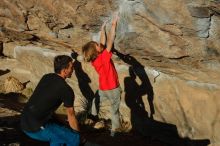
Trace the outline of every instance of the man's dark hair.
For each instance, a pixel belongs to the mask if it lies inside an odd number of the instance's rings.
[[[59,55],[55,57],[54,62],[54,69],[55,73],[60,73],[62,69],[68,68],[69,62],[73,61],[71,60],[73,59],[69,56],[65,55]]]

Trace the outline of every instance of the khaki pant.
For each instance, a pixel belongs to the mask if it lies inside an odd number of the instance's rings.
[[[92,115],[97,115],[99,111],[100,103],[105,100],[107,99],[109,100],[111,104],[111,108],[110,110],[111,114],[112,128],[111,130],[113,131],[117,129],[118,128],[120,128],[120,123],[119,108],[120,104],[121,90],[120,86],[116,88],[111,90],[99,90],[100,102],[97,102],[98,99],[96,97],[93,101],[92,106],[92,112],[91,110]]]

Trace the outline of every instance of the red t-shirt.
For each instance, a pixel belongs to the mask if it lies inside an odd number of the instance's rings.
[[[99,88],[102,90],[110,90],[118,87],[119,85],[118,77],[117,72],[114,65],[112,59],[111,61],[112,53],[113,52],[109,52],[105,49],[102,53],[98,55],[98,56],[92,63],[92,64],[99,75]]]

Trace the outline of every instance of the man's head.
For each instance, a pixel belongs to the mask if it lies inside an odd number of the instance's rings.
[[[101,47],[98,43],[94,41],[91,41],[89,42],[82,47],[82,51],[85,61],[90,62],[90,61],[94,61],[100,52],[101,53],[103,51],[103,47]]]
[[[54,69],[55,73],[59,74],[59,75],[65,79],[66,78],[70,78],[72,74],[73,70],[73,65],[72,58],[70,56],[64,55],[59,55],[55,57],[54,62]]]

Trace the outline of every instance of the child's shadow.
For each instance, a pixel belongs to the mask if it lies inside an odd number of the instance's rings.
[[[138,133],[145,137],[147,137],[151,140],[158,140],[170,146],[206,146],[210,143],[210,139],[198,140],[191,140],[188,138],[183,138],[179,137],[176,125],[161,122],[153,119],[154,110],[153,99],[154,95],[153,88],[146,73],[144,69],[144,66],[139,63],[135,58],[129,55],[125,55],[121,53],[116,50],[114,50],[114,51],[119,58],[120,58],[126,63],[130,65],[129,70],[129,76],[125,77],[124,81],[124,85],[125,99],[126,105],[130,108],[131,116],[132,132]],[[148,97],[148,101],[150,108],[150,116],[148,113],[145,109],[144,103],[141,96],[145,95],[146,93]],[[137,77],[141,80],[141,84],[139,86],[136,81],[136,77]]]
[[[150,110],[150,115],[149,115],[153,120],[153,116],[155,112],[153,103],[154,95],[153,88],[147,75],[143,65],[140,63],[133,57],[129,55],[125,55],[121,53],[115,49],[113,50],[116,55],[126,63],[130,65],[129,72],[131,75],[131,80],[132,78],[135,79],[136,77],[136,76],[140,79],[141,83],[138,87],[132,87],[131,90],[125,90],[125,92],[128,91],[135,91],[136,94],[135,95],[142,100],[142,96],[147,95],[147,98]],[[145,109],[144,104],[143,105],[142,104],[144,110]],[[135,80],[133,81],[137,82]],[[143,103],[143,101],[141,102]],[[125,84],[126,86],[126,83]]]
[[[88,112],[90,112],[92,104],[93,98],[95,98],[95,94],[91,88],[89,84],[91,81],[91,80],[87,74],[83,71],[82,67],[81,62],[80,63],[77,59],[78,55],[78,53],[74,51],[71,54],[71,56],[74,60],[75,58],[74,65],[73,63],[76,77],[78,80],[79,87],[82,94],[86,99],[87,101],[88,102],[83,104],[87,106],[88,107],[85,107]]]

